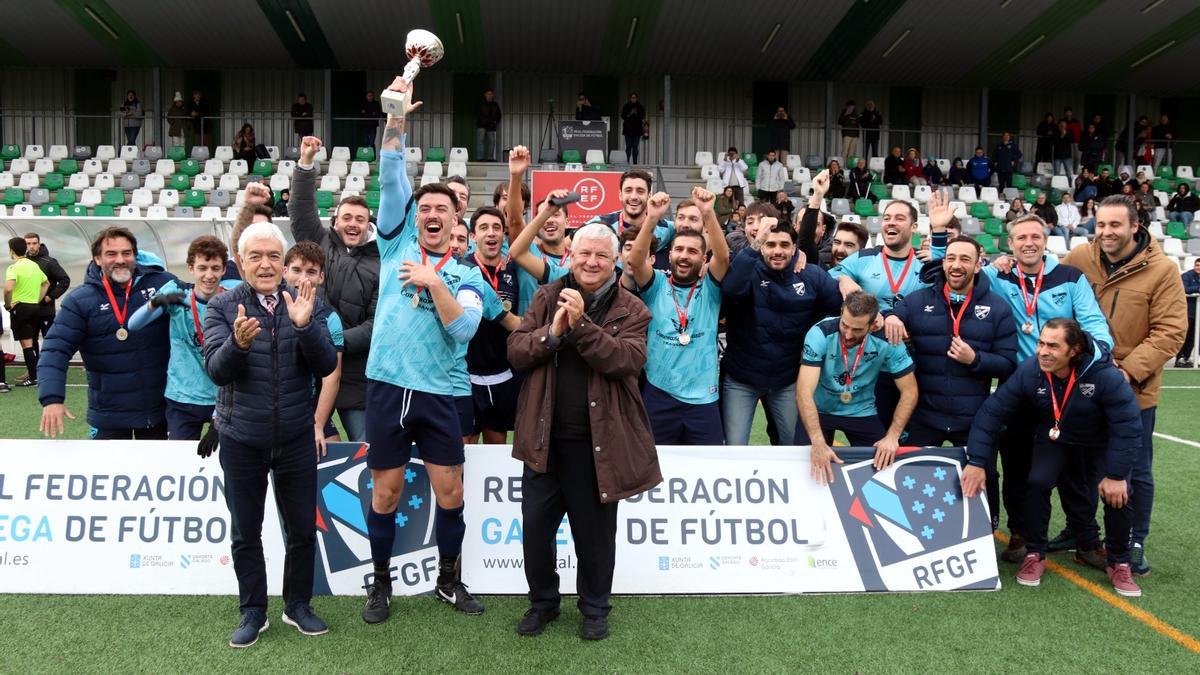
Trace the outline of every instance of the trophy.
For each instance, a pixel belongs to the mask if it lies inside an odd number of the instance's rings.
[[[405,82],[411,85],[421,68],[429,68],[442,59],[444,55],[444,46],[437,36],[427,30],[417,29],[409,32],[406,38],[406,54],[410,60],[406,65],[401,76]],[[384,90],[380,98],[382,110],[388,115],[400,117],[405,115],[409,93],[390,90]]]

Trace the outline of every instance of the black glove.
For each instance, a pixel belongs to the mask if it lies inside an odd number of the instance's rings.
[[[208,430],[199,442],[197,448],[197,454],[203,458],[207,458],[216,451],[219,445],[219,435],[215,425],[210,423]]]
[[[155,295],[150,301],[150,305],[154,308],[162,308],[172,304],[176,304],[183,305],[185,294],[181,292],[161,294]]]

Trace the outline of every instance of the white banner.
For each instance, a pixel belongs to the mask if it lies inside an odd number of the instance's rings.
[[[781,593],[981,589],[1000,588],[989,519],[983,496],[963,502],[959,489],[960,449],[909,449],[885,472],[873,472],[867,449],[838,448],[843,459],[832,487],[819,487],[810,477],[806,448],[752,447],[660,447],[664,484],[620,504],[615,593]],[[198,459],[192,442],[3,441],[0,451],[0,592],[195,594],[236,594],[223,477],[217,457]],[[464,579],[476,593],[524,593],[520,493],[522,466],[505,446],[468,446],[465,490],[467,534],[463,551]],[[372,570],[365,518],[371,500],[365,446],[335,444],[318,464],[316,592],[358,596]],[[433,493],[422,464],[416,460],[407,467],[405,492],[396,516],[397,532],[393,561],[396,594],[414,594],[432,591],[438,561],[433,529]],[[271,593],[279,593],[284,549],[273,498],[267,498],[263,537]],[[566,520],[558,533],[558,557],[564,592],[573,592],[576,561]]]

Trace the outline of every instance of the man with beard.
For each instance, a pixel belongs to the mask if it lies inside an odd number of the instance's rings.
[[[362,615],[366,623],[379,623],[390,617],[391,565],[396,528],[395,511],[404,488],[406,467],[415,440],[434,491],[437,505],[434,527],[439,553],[436,598],[467,614],[482,614],[484,606],[467,591],[461,579],[460,555],[464,533],[462,472],[466,455],[454,396],[454,371],[459,345],[466,345],[475,334],[482,314],[483,281],[479,270],[461,264],[450,251],[450,234],[457,217],[457,194],[440,182],[423,186],[414,193],[404,169],[404,136],[406,117],[422,104],[411,99],[402,116],[389,116],[383,137],[380,165],[381,199],[378,213],[381,272],[377,319],[367,365],[367,441],[371,444],[367,462],[372,474],[372,503],[366,518],[375,572]],[[410,85],[397,76],[390,88],[399,91],[412,90]]]
[[[152,299],[155,291],[176,278],[157,266],[138,264],[137,240],[127,228],[111,227],[100,231],[92,243],[93,262],[88,267],[84,284],[70,292],[63,301],[61,311],[44,342],[38,365],[39,399],[42,406],[41,433],[54,437],[64,432],[64,418],[76,418],[64,405],[68,362],[77,351],[81,354],[88,374],[88,422],[92,440],[163,440],[167,436],[164,395],[170,347],[168,323],[161,321],[144,330],[131,334],[127,321],[134,312]]]
[[[618,238],[627,226],[642,226],[646,221],[646,205],[653,183],[653,176],[642,169],[630,169],[623,173],[619,181],[620,198],[623,206],[621,210],[612,213],[600,215],[588,221],[588,224],[598,222],[606,224],[613,228]],[[662,219],[655,227],[654,237],[659,241],[654,268],[662,270],[667,270],[669,253],[676,226],[672,220]]]
[[[1187,327],[1186,297],[1175,259],[1164,255],[1158,244],[1145,229],[1139,227],[1133,201],[1123,196],[1111,196],[1101,201],[1097,209],[1096,236],[1092,242],[1067,255],[1063,262],[1078,266],[1094,289],[1100,306],[1108,318],[1114,341],[1112,352],[1113,362],[1133,389],[1141,412],[1143,440],[1135,461],[1131,478],[1133,511],[1131,561],[1133,573],[1140,576],[1149,575],[1150,567],[1144,556],[1144,544],[1149,531],[1154,492],[1152,466],[1155,417],[1164,366],[1177,354],[1183,343]],[[1090,489],[1091,507],[1095,509],[1095,490],[1084,483]]]
[[[307,135],[301,142],[300,155],[293,178],[289,208],[291,233],[297,242],[312,241],[325,251],[324,299],[342,320],[344,346],[341,378],[334,406],[350,441],[361,442],[365,439],[366,379],[365,370],[374,324],[380,273],[379,248],[371,236],[370,209],[365,199],[359,196],[346,196],[338,203],[328,227],[320,222],[316,200],[316,186],[319,169],[314,159],[323,144],[319,138]]]
[[[670,273],[658,271],[651,266],[650,250],[656,224],[670,208],[670,197],[665,193],[657,193],[649,200],[647,220],[640,228],[629,256],[629,265],[640,296],[650,310],[652,318],[648,331],[646,373],[642,396],[657,445],[721,445],[724,439],[718,404],[718,367],[717,332],[721,300],[721,284],[729,265],[729,252],[713,209],[715,195],[695,186],[689,210],[699,210],[713,251],[704,276],[706,249],[705,235],[696,229],[677,229],[670,251]]]
[[[457,199],[457,212],[460,219],[465,219],[465,214],[469,206],[470,194],[470,187],[466,179],[461,176],[451,176],[444,182],[455,192]]]
[[[41,242],[40,237],[37,233],[31,232],[24,236],[27,246],[27,257],[37,263],[49,280],[50,286],[45,295],[40,301],[41,309],[39,324],[39,330],[43,340],[53,323],[56,312],[55,302],[70,289],[70,277],[54,257],[50,256],[48,248]]]
[[[524,216],[527,191],[524,187],[522,179],[530,164],[530,155],[526,146],[516,146],[509,153],[509,170],[510,178],[506,214],[507,233],[510,249],[509,254],[520,268],[518,289],[517,314],[521,317],[529,307],[538,286],[566,275],[570,265],[570,250],[566,240],[567,219],[569,212],[568,206],[543,209],[547,205],[544,199],[533,206],[535,216],[546,213],[546,218],[540,221],[540,226],[529,225],[534,231],[522,239],[521,234],[527,229]],[[518,248],[518,240],[524,243]],[[537,242],[532,241],[536,235]]]
[[[470,229],[466,223],[459,214],[456,221],[451,229],[450,242],[450,252],[457,258],[461,259],[466,257],[470,249],[471,240],[470,237]]]
[[[778,223],[773,206],[761,203],[751,205],[769,215],[756,219],[754,240],[734,258],[722,284],[723,303],[725,307],[728,345],[722,362],[721,409],[726,442],[731,445],[747,445],[756,408],[761,401],[782,445],[791,445],[797,417],[795,384],[800,362],[799,346],[813,323],[842,307],[837,285],[817,264],[795,269],[797,231],[788,224]]]
[[[849,256],[865,248],[869,239],[869,234],[866,228],[860,224],[848,221],[844,221],[838,224],[831,240],[831,257],[830,266],[835,266],[840,264]]]
[[[917,406],[907,428],[906,445],[940,447],[946,440],[957,446],[965,445],[974,414],[990,394],[993,378],[1007,378],[1016,367],[1017,328],[1011,317],[1012,311],[1003,298],[991,291],[988,277],[978,274],[982,249],[974,239],[959,237],[949,242],[943,261],[928,264],[922,270],[922,277],[933,285],[914,292],[894,305],[884,324],[898,324],[911,340],[920,395]]]
[[[812,191],[807,206],[802,212],[798,228],[798,240],[801,251],[807,259],[828,269],[839,265],[850,255],[864,248],[869,238],[869,234],[863,226],[845,221],[838,227],[830,238],[831,242],[828,252],[822,244],[826,239],[826,229],[832,226],[834,219],[822,211],[824,198],[829,188],[830,178],[828,170],[822,170],[813,178]],[[841,225],[854,226],[858,228],[851,233],[842,233],[835,252],[832,240],[838,238],[841,230]]]

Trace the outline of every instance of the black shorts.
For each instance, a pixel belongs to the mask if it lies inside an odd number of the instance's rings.
[[[39,305],[28,303],[18,303],[13,308],[10,314],[11,318],[11,329],[15,340],[31,340],[36,339],[39,331],[41,316],[41,309]]]
[[[501,383],[489,385],[472,384],[475,424],[472,434],[476,434],[484,429],[500,432],[506,432],[514,430],[518,396],[520,391],[520,378],[515,376]]]
[[[464,463],[465,457],[461,424],[454,397],[447,395],[438,395],[399,387],[375,380],[367,380],[366,440],[369,445],[367,463],[369,468],[379,470],[396,468],[406,465],[413,454],[412,445],[416,443],[417,453],[426,463],[444,466],[456,466]]]
[[[477,432],[472,397],[468,396],[454,396],[454,403],[457,413],[459,422],[460,436],[465,437],[473,435]]]

